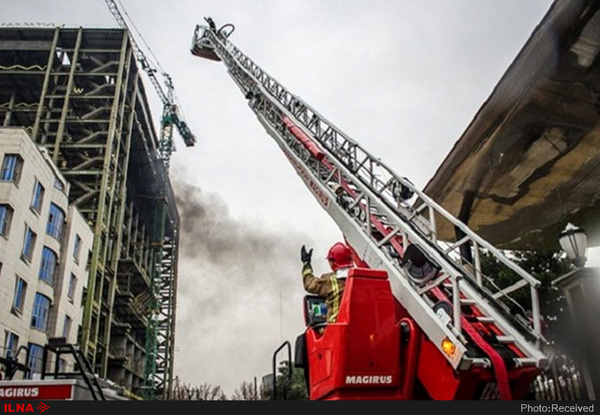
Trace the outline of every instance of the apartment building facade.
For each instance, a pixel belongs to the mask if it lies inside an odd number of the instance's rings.
[[[0,335],[3,357],[14,358],[30,368],[31,372],[19,371],[14,375],[14,379],[39,377],[42,369],[43,350],[49,338],[63,337],[69,342],[76,343],[81,322],[83,293],[87,284],[88,276],[87,263],[93,240],[92,230],[78,210],[69,203],[68,196],[70,185],[54,165],[46,149],[35,144],[23,128],[0,128]],[[66,368],[74,363],[66,357],[61,357]]]

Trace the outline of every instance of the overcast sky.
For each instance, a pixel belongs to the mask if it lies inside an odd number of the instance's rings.
[[[175,373],[184,383],[219,385],[229,396],[244,381],[250,382],[270,372],[273,352],[286,340],[292,343],[303,330],[300,245],[314,248],[313,263],[317,272],[327,271],[323,258],[330,245],[342,238],[341,232],[304,186],[273,140],[265,133],[223,64],[191,56],[190,49],[194,28],[210,15],[218,26],[231,22],[236,29],[229,39],[264,70],[369,151],[422,189],[489,95],[552,4],[551,0],[178,0],[152,3],[146,0],[121,0],[137,42],[171,76],[183,115],[199,142],[189,149],[176,137],[178,147],[171,160],[171,174],[182,220],[176,338]],[[0,24],[53,24],[79,27],[116,27],[116,22],[103,0],[0,0]],[[150,86],[147,93],[155,104],[155,122],[159,121],[161,108]]]

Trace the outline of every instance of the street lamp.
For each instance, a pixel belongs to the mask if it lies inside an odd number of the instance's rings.
[[[566,254],[568,259],[577,267],[580,268],[584,267],[586,260],[587,240],[587,236],[584,230],[575,226],[569,222],[564,230],[559,235],[559,242],[561,247]]]

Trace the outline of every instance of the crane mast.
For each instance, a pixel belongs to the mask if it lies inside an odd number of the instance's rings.
[[[513,368],[540,370],[546,368],[551,358],[542,330],[538,292],[540,282],[422,192],[408,179],[397,174],[379,158],[370,153],[297,96],[291,93],[228,40],[235,26],[227,24],[218,29],[210,18],[206,18],[207,25],[197,25],[191,48],[192,55],[223,63],[246,99],[247,103],[269,135],[273,138],[314,197],[340,228],[346,240],[366,267],[384,269],[388,273],[394,296],[405,313],[415,320],[429,342],[455,371],[474,371],[485,369],[492,371],[497,382],[496,390],[502,398],[508,398],[500,385],[508,379],[507,371]],[[518,276],[517,282],[507,287],[496,287],[492,276],[486,275],[481,265],[482,254],[490,255]],[[437,239],[436,222],[449,221],[461,236],[457,241],[442,241]],[[523,318],[514,311],[523,307],[513,299],[513,294],[524,291],[528,299],[529,318]]]

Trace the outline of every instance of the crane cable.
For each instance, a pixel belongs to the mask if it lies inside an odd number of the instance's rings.
[[[153,59],[151,62],[146,55],[137,44],[132,33],[131,38],[132,44],[140,60],[144,62],[147,66],[146,71],[159,72],[165,79],[168,86],[169,93],[165,96],[177,106],[180,116],[181,121],[185,121],[185,119],[182,108],[173,86],[171,77],[166,73],[160,64],[158,58],[154,53],[142,34],[137,27],[120,0],[105,0],[111,12],[127,31],[131,32],[130,26],[133,30]],[[115,11],[112,10],[109,3],[114,4]],[[115,13],[121,15],[121,13],[118,9],[122,10],[122,16],[119,18]],[[160,91],[159,93],[164,95],[164,92]],[[125,17],[127,18],[127,22],[125,21]]]
[[[127,12],[122,4],[121,0],[113,0],[119,3],[120,9],[123,10],[123,13],[127,18],[130,24],[127,25],[127,27],[132,26],[137,36],[142,42],[150,54],[154,59],[155,66],[159,69],[162,75],[165,75],[165,71],[162,68],[156,56],[153,52],[149,45],[146,41],[141,33],[136,26],[132,19]],[[139,52],[143,54],[141,50]]]

